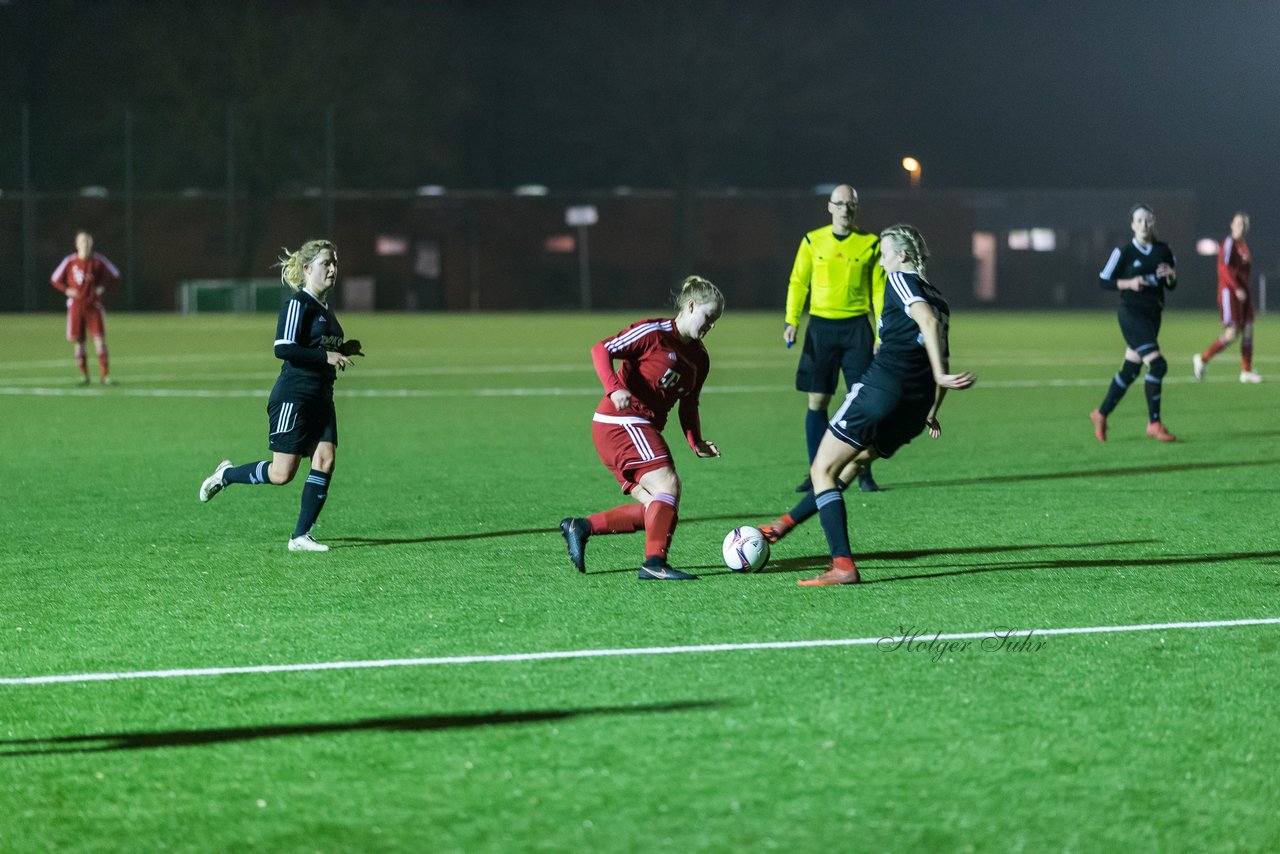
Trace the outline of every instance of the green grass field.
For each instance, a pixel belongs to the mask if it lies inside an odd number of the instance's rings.
[[[671,562],[703,576],[689,584],[638,583],[642,535],[593,538],[585,577],[570,568],[556,523],[620,502],[590,443],[590,415],[600,394],[587,349],[640,315],[342,316],[370,355],[338,382],[341,446],[329,501],[315,533],[330,554],[288,554],[302,477],[284,488],[236,486],[202,506],[196,488],[224,455],[242,463],[266,457],[265,396],[275,376],[274,316],[111,316],[114,388],[79,389],[59,315],[4,317],[9,359],[1,364],[0,850],[357,851],[1274,851],[1280,849],[1280,624],[1049,634],[1013,649],[992,633],[1280,617],[1275,485],[1280,469],[1280,350],[1264,317],[1257,340],[1262,386],[1239,385],[1237,351],[1223,353],[1200,385],[1190,379],[1190,356],[1216,332],[1212,314],[1170,314],[1161,337],[1171,366],[1164,415],[1178,443],[1147,440],[1140,389],[1113,414],[1111,442],[1096,443],[1087,417],[1119,364],[1122,345],[1113,315],[956,314],[951,327],[954,367],[978,372],[978,386],[947,398],[941,440],[918,439],[876,470],[884,493],[847,495],[853,544],[866,584],[845,588],[797,588],[825,565],[825,542],[815,521],[779,545],[764,573],[738,576],[720,566],[720,539],[735,524],[765,522],[790,507],[803,472],[803,396],[790,389],[796,352],[783,349],[778,316],[731,311],[707,340],[713,363],[701,418],[722,459],[696,460],[670,430],[685,491]],[[522,659],[517,654],[706,646],[720,649]],[[400,660],[398,665],[289,671],[270,666]],[[33,676],[131,674],[138,678],[37,682]],[[862,639],[862,644],[752,648],[737,645]],[[922,644],[937,633],[976,633],[968,642]],[[918,634],[909,647],[874,639]],[[262,667],[262,672],[217,674],[209,669]],[[193,670],[159,679],[139,672]]]

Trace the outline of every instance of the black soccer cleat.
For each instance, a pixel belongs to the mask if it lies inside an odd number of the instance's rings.
[[[869,471],[865,471],[858,475],[858,481],[859,489],[865,493],[872,493],[881,491],[880,488]]]
[[[812,482],[810,476],[806,475],[805,479],[795,487],[795,492],[800,493],[806,493],[812,490]]]
[[[570,517],[562,520],[560,526],[564,538],[566,542],[569,559],[577,570],[582,573],[586,573],[585,560],[585,547],[591,533],[589,521],[582,518]]]
[[[680,571],[673,568],[664,559],[653,557],[646,560],[638,572],[638,579],[643,580],[678,581],[696,580],[698,576]]]

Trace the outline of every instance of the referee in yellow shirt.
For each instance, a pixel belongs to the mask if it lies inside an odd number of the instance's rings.
[[[790,348],[795,342],[803,310],[807,299],[810,315],[796,376],[796,389],[808,393],[806,433],[808,455],[811,463],[828,425],[828,408],[841,371],[850,390],[869,366],[874,355],[875,335],[873,324],[882,306],[886,277],[880,265],[879,237],[857,227],[858,197],[855,188],[844,183],[833,190],[828,205],[833,224],[807,233],[801,241],[790,277],[785,310],[784,342]],[[865,492],[879,491],[868,466],[859,476],[859,488]],[[805,492],[811,487],[807,477],[796,491]]]

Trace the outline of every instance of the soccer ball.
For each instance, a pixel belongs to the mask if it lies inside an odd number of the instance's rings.
[[[770,556],[770,544],[758,528],[751,526],[740,526],[729,532],[724,539],[722,553],[726,566],[736,572],[757,572],[764,568]]]

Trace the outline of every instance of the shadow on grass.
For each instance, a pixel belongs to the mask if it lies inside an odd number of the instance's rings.
[[[430,715],[378,718],[341,722],[158,731],[108,733],[29,739],[0,739],[0,758],[8,757],[98,753],[212,745],[272,738],[307,736],[366,731],[405,732],[426,732],[475,727],[551,722],[583,717],[607,715],[638,715],[713,709],[726,705],[726,701],[690,701],[646,705],[589,707],[580,709],[556,709],[519,712],[497,712],[451,715]]]
[[[1142,540],[1126,540],[1080,543],[1054,543],[984,546],[869,552],[855,553],[855,561],[870,561],[915,560],[928,557],[973,554],[981,555],[1004,552],[1029,551],[1047,549],[1077,549],[1150,544],[1158,541],[1146,539]],[[826,556],[802,556],[798,557],[771,560],[763,571],[781,573],[825,569],[831,559]]]
[[[855,559],[859,561],[871,561],[914,560],[927,557],[1024,551],[1048,549],[1086,549],[1113,546],[1144,545],[1159,542],[1149,539],[1075,543],[1056,543],[984,546],[869,552],[856,554]],[[831,559],[824,555],[808,555],[783,558],[773,557],[758,574],[762,575],[825,570]],[[731,571],[722,565],[682,565],[677,568],[707,576],[751,574]],[[627,568],[598,570],[591,574],[636,573],[638,566]]]
[[[1059,569],[1170,567],[1259,560],[1280,560],[1280,551],[1181,555],[1146,558],[1100,558],[1096,559],[1031,561],[959,568],[936,572],[863,579],[863,583],[882,583],[933,579],[991,572],[1024,571]]]
[[[1280,460],[1275,459],[1260,460],[1183,463],[1163,465],[1138,466],[1084,471],[1036,473],[955,479],[939,479],[924,481],[897,483],[890,482],[882,485],[886,490],[944,486],[967,486],[1034,481],[1112,477],[1125,477],[1147,474],[1163,474],[1207,470],[1278,465]]]
[[[356,537],[324,537],[325,542],[331,544],[331,549],[357,548],[381,546],[424,544],[442,542],[480,540],[538,534],[560,534],[558,518],[552,526],[532,529],[519,529],[500,531],[488,531],[460,534],[446,534],[431,536],[402,538]],[[763,521],[778,516],[776,512],[772,514],[766,513],[692,517],[681,519],[685,524],[712,521],[734,521],[744,525],[743,519],[755,519]]]

